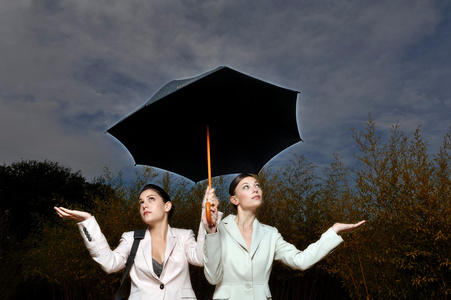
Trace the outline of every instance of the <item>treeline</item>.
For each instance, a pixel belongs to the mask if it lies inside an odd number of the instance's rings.
[[[277,227],[286,240],[303,249],[313,242],[335,222],[356,222],[366,218],[367,224],[357,232],[343,235],[345,242],[324,260],[305,272],[294,271],[278,263],[274,265],[270,283],[274,299],[449,299],[451,291],[451,131],[445,136],[438,153],[431,155],[419,128],[412,134],[407,134],[394,125],[386,138],[378,132],[371,118],[363,130],[353,132],[356,147],[351,163],[344,164],[341,157],[335,156],[334,162],[322,173],[302,155],[297,155],[279,171],[269,166],[260,171],[259,178],[264,190],[264,202],[258,217],[261,222]],[[197,232],[200,220],[201,201],[207,183],[193,184],[168,173],[162,174],[151,168],[139,169],[133,182],[125,182],[121,174],[111,174],[107,168],[100,178],[88,184],[81,174],[52,162],[21,161],[8,166],[0,166],[0,282],[0,294],[6,299],[22,299],[34,297],[53,299],[111,299],[119,285],[121,274],[107,274],[90,258],[74,222],[59,220],[53,210],[53,206],[58,205],[88,211],[96,217],[111,247],[116,247],[123,232],[145,227],[140,219],[136,200],[141,187],[148,182],[158,183],[170,194],[176,209],[170,226],[191,229]],[[211,299],[214,288],[205,281],[202,268],[191,267],[192,283],[199,299]],[[212,180],[221,201],[220,209],[226,214],[235,213],[227,198],[228,182],[223,176]]]

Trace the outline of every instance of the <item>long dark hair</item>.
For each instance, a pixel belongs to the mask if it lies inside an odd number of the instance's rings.
[[[141,191],[140,194],[146,190],[150,189],[153,190],[163,199],[164,203],[171,202],[171,208],[168,214],[168,218],[169,220],[172,216],[175,210],[174,204],[172,202],[169,195],[167,194],[165,190],[158,186],[154,184],[148,184],[144,186]]]

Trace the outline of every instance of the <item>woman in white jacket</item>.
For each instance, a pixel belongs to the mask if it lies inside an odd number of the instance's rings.
[[[204,272],[207,279],[211,284],[216,285],[213,299],[272,299],[268,283],[274,259],[278,260],[294,269],[304,270],[309,268],[323,258],[339,245],[344,240],[337,234],[343,232],[352,232],[365,223],[365,220],[355,224],[347,224],[337,223],[324,233],[318,241],[310,245],[303,251],[298,250],[295,246],[285,241],[276,228],[262,224],[256,219],[256,211],[262,204],[263,194],[257,179],[250,174],[243,173],[237,176],[231,183],[229,190],[231,202],[237,210],[237,215],[230,215],[221,221],[217,232],[206,236],[204,252]]]
[[[148,226],[144,239],[140,242],[133,265],[130,271],[131,285],[130,300],[140,299],[196,299],[190,280],[189,265],[203,266],[203,251],[205,232],[204,226],[201,222],[196,243],[193,230],[179,229],[170,227],[168,221],[174,211],[174,207],[167,193],[157,185],[149,184],[142,189],[139,198],[140,214],[142,219]],[[119,246],[115,250],[111,250],[94,217],[85,212],[55,207],[56,212],[63,218],[79,221],[78,226],[85,243],[93,259],[108,273],[117,272],[124,269],[134,240],[133,231],[124,233],[121,238]],[[216,229],[217,209],[217,199],[210,198],[213,225],[206,225]],[[204,199],[203,208],[208,194]]]

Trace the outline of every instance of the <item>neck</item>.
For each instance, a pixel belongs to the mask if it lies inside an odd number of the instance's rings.
[[[255,212],[244,211],[242,210],[238,210],[237,217],[236,215],[235,222],[239,225],[237,226],[243,229],[243,230],[247,230],[249,228],[253,229],[252,228],[253,223],[256,217],[256,216]]]
[[[166,238],[168,230],[168,223],[166,222],[160,222],[158,223],[153,225],[149,225],[149,231],[153,240],[158,239],[162,240],[166,240]]]

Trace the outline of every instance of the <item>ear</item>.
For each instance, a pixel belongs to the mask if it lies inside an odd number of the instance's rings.
[[[165,212],[169,212],[171,210],[172,206],[172,202],[170,201],[169,201],[165,203]]]
[[[235,196],[231,196],[230,198],[230,202],[234,205],[238,206],[239,205],[239,201],[238,200]]]

